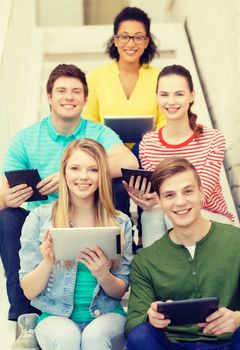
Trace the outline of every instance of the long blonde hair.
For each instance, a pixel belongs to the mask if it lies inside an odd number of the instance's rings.
[[[95,221],[98,226],[119,226],[116,218],[117,212],[112,201],[112,188],[110,175],[108,166],[107,155],[102,145],[99,143],[91,139],[86,138],[84,139],[72,141],[67,147],[63,155],[60,166],[59,187],[59,199],[55,202],[52,213],[53,227],[60,227],[62,228],[70,226],[69,219],[69,215],[72,209],[69,193],[69,190],[67,185],[65,176],[66,172],[66,166],[69,159],[74,152],[79,149],[86,153],[95,159],[98,165],[99,179],[99,186],[94,195],[95,215]]]

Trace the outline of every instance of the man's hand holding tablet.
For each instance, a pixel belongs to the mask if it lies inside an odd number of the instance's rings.
[[[41,194],[36,186],[41,182],[41,179],[37,169],[24,169],[22,170],[14,170],[5,172],[6,179],[5,180],[6,193],[5,198],[6,198],[5,202],[11,207],[17,207],[21,205],[25,201],[34,201],[45,200],[49,197],[45,194]]]
[[[218,308],[218,302],[219,302],[217,297],[211,297],[209,298],[205,298],[193,299],[174,301],[160,302],[156,302],[152,303],[150,308],[148,311],[149,319],[151,324],[158,328],[164,328],[170,325],[178,325],[200,323],[205,323],[208,316],[214,313]]]

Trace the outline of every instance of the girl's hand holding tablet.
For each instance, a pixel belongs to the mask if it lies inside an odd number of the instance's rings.
[[[131,199],[139,206],[144,210],[148,210],[150,209],[157,204],[156,200],[157,196],[156,192],[150,192],[151,188],[151,182],[146,179],[145,177],[139,176],[136,177],[132,175],[130,178],[129,183],[125,181],[123,181],[124,186],[128,193]]]
[[[96,246],[93,250],[86,248],[80,252],[79,258],[77,260],[85,265],[95,277],[99,280],[109,274],[109,270],[111,265],[111,261],[108,258],[98,246]]]
[[[46,230],[44,236],[42,243],[40,247],[40,250],[43,257],[43,260],[50,265],[53,266],[53,265],[55,261],[54,254],[53,255],[52,239],[49,230]]]

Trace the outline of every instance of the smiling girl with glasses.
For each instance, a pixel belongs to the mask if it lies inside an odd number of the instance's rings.
[[[83,116],[97,122],[104,123],[104,116],[130,116],[153,115],[155,122],[155,128],[161,128],[165,123],[165,117],[158,106],[156,96],[154,92],[159,72],[159,69],[154,67],[149,64],[158,53],[157,48],[150,31],[151,20],[146,13],[140,9],[135,7],[125,7],[116,17],[113,24],[113,35],[110,39],[107,45],[107,53],[114,60],[111,63],[99,68],[93,70],[87,78],[88,82],[89,92],[88,101],[83,111]],[[138,157],[138,144],[132,149],[134,154]],[[139,236],[141,236],[141,226],[139,225]]]
[[[159,69],[148,65],[158,53],[157,47],[150,31],[151,20],[144,11],[135,7],[126,7],[117,15],[114,21],[113,35],[107,43],[107,54],[113,59],[112,63],[93,70],[87,78],[88,82],[89,92],[88,101],[83,111],[84,116],[97,122],[104,123],[104,116],[154,115],[155,119],[155,127],[158,128],[165,124],[165,119],[163,114],[159,109],[154,91],[157,79],[159,73]]]

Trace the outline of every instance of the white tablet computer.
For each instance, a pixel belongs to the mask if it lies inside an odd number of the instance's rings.
[[[140,115],[136,116],[104,116],[104,124],[109,127],[118,134],[121,139],[124,143],[133,143],[141,141],[142,137],[145,133],[154,129],[154,117],[151,115]]]
[[[119,259],[121,256],[121,250],[120,227],[88,227],[86,228],[54,228],[50,229],[50,233],[52,237],[53,243],[53,250],[56,261],[75,260],[79,255],[80,251],[86,248],[93,249],[96,245],[99,246],[108,257],[110,259]]]

